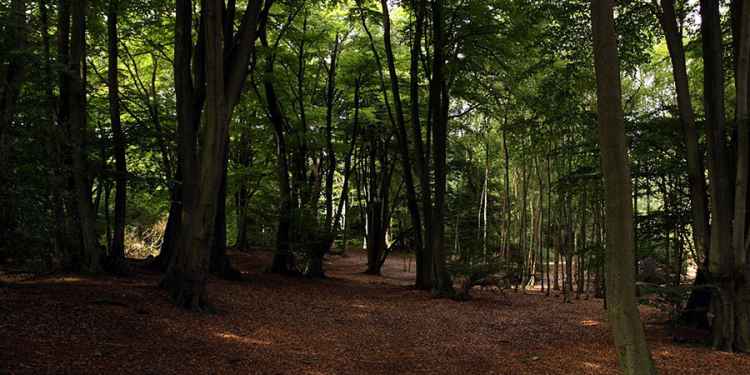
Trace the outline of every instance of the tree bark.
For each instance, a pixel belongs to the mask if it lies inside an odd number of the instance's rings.
[[[217,207],[217,198],[222,182],[222,164],[224,159],[227,135],[229,124],[226,109],[224,66],[222,55],[222,25],[223,2],[219,0],[207,0],[203,9],[205,20],[205,63],[206,93],[205,130],[202,134],[200,156],[195,162],[197,168],[193,171],[198,183],[186,187],[195,190],[189,193],[195,198],[184,205],[179,251],[175,255],[163,283],[178,306],[196,310],[210,309],[206,287],[210,258],[210,246],[214,230]],[[181,10],[178,3],[178,15]]]
[[[123,262],[125,257],[124,248],[125,220],[126,209],[127,171],[125,149],[125,139],[120,118],[120,108],[118,62],[118,26],[119,0],[109,0],[107,15],[108,41],[108,78],[109,100],[110,118],[113,135],[113,143],[116,173],[115,178],[115,196],[114,227],[112,241],[110,245],[110,256],[115,263]]]
[[[399,80],[395,66],[395,60],[392,48],[390,18],[387,0],[381,0],[381,7],[383,15],[383,26],[386,60],[388,68],[394,105],[396,125],[396,137],[398,142],[402,165],[402,172],[406,188],[407,204],[413,226],[416,233],[421,233],[422,229],[422,224],[413,176],[412,163],[410,153],[403,106],[401,99]],[[415,238],[417,241],[418,251],[422,251],[422,239],[420,234]],[[424,280],[417,280],[418,286],[423,286]],[[419,275],[424,278],[423,274]]]
[[[415,14],[415,20],[410,58],[410,101],[411,121],[416,157],[415,169],[418,175],[421,190],[423,227],[414,229],[417,237],[416,250],[416,288],[428,291],[432,286],[432,268],[431,235],[430,222],[432,206],[431,197],[431,190],[427,150],[423,143],[421,125],[420,90],[419,64],[422,53],[421,43],[423,38],[425,15],[425,0],[412,0],[412,4]],[[419,228],[420,233],[416,233]]]
[[[661,0],[661,11],[658,15],[661,26],[665,35],[671,61],[679,114],[687,152],[686,157],[688,165],[688,175],[690,186],[690,193],[694,245],[699,258],[698,263],[699,267],[703,267],[708,247],[710,235],[708,221],[708,204],[702,154],[699,148],[695,117],[691,99],[682,34],[678,27],[675,9],[675,0]]]
[[[717,349],[731,351],[736,349],[738,332],[735,320],[736,314],[736,289],[735,271],[735,252],[732,235],[734,209],[733,204],[734,194],[730,172],[729,151],[725,142],[726,136],[724,102],[724,83],[722,33],[719,5],[717,1],[703,0],[701,6],[704,66],[704,98],[706,118],[706,132],[709,151],[709,162],[712,218],[711,233],[711,244],[708,255],[710,279],[718,286],[712,295],[710,309],[714,316],[712,327],[712,344]]]
[[[432,129],[433,133],[433,151],[435,183],[434,203],[432,221],[433,286],[433,294],[440,296],[453,296],[454,292],[451,277],[447,270],[446,263],[445,228],[445,204],[446,182],[447,121],[446,110],[448,100],[448,91],[444,74],[445,56],[445,36],[443,32],[444,22],[443,16],[444,0],[432,0],[433,52],[433,59],[432,78],[430,90],[430,109],[433,121]]]
[[[226,280],[241,280],[241,273],[233,267],[227,253],[226,205],[227,185],[228,163],[228,154],[229,140],[227,131],[227,138],[225,141],[225,153],[221,170],[221,181],[219,190],[216,199],[216,209],[213,238],[211,242],[210,272]]]
[[[291,251],[290,242],[290,235],[292,202],[289,172],[288,154],[286,140],[286,124],[273,83],[274,57],[270,55],[267,59],[263,82],[268,109],[269,119],[273,127],[276,143],[277,169],[277,176],[279,187],[279,217],[276,235],[276,245],[271,267],[271,272],[285,274],[293,272],[295,266],[294,256]],[[267,48],[268,44],[265,35],[260,35],[263,46]]]
[[[72,2],[72,20],[70,44],[70,56],[68,68],[68,73],[71,77],[70,118],[70,128],[72,149],[73,175],[81,238],[83,255],[80,266],[85,272],[96,273],[101,272],[101,251],[96,230],[96,215],[91,199],[91,193],[85,146],[86,128],[87,128],[85,66],[85,43],[87,2],[83,0]]]
[[[750,130],[749,126],[750,118],[748,111],[750,64],[750,6],[744,1],[740,7],[741,13],[737,15],[740,31],[739,33],[735,88],[736,92],[735,98],[737,131],[738,135],[735,192],[733,241],[734,258],[733,271],[735,304],[734,309],[734,349],[741,352],[750,352],[750,264],[748,264],[748,232],[747,223],[748,181],[750,165]]]
[[[614,0],[592,0],[591,10],[594,47],[594,55],[597,86],[597,100],[600,151],[607,203],[607,287],[608,313],[621,368],[625,374],[641,375],[657,374],[646,342],[644,331],[640,319],[635,292],[635,271],[630,266],[634,261],[633,208],[631,204],[631,183],[624,127],[624,114],[622,108],[619,64],[613,12]]]

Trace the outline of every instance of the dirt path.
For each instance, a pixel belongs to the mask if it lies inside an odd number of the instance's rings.
[[[202,315],[177,310],[167,302],[165,293],[156,287],[158,274],[144,274],[128,279],[57,276],[14,282],[0,286],[0,374],[88,374],[119,373],[146,374],[538,374],[617,374],[615,358],[599,299],[565,304],[558,298],[532,294],[508,293],[507,300],[490,292],[477,292],[477,298],[467,303],[431,299],[429,294],[408,288],[413,276],[405,270],[405,259],[394,257],[385,264],[384,277],[363,276],[365,258],[360,253],[334,258],[327,265],[329,280],[288,278],[262,273],[271,256],[263,252],[251,255],[233,254],[235,262],[250,281],[234,283],[211,279],[209,296],[220,311],[219,315]],[[750,356],[713,352],[704,348],[673,345],[660,326],[647,325],[655,361],[663,374],[750,374]]]

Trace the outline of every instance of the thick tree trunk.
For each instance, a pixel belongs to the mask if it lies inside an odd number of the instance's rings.
[[[750,4],[744,1],[740,7],[741,13],[737,15],[740,30],[739,35],[735,86],[736,92],[735,96],[737,132],[738,136],[736,173],[733,239],[733,259],[734,297],[734,349],[741,352],[750,352],[750,263],[748,263],[748,233],[747,226],[748,182],[750,163],[750,117],[748,111],[750,64]]]
[[[709,149],[709,161],[712,217],[713,221],[711,228],[711,246],[708,254],[710,278],[718,286],[712,295],[710,309],[714,316],[712,326],[713,346],[718,349],[730,351],[743,349],[740,327],[735,320],[739,311],[736,272],[744,271],[736,267],[736,251],[734,245],[742,244],[741,233],[732,241],[732,226],[740,224],[732,211],[738,208],[743,212],[744,203],[739,207],[733,207],[734,193],[731,180],[729,154],[725,141],[724,82],[721,19],[718,1],[702,0],[701,7],[704,66],[704,97],[706,116],[706,130]],[[742,185],[737,193],[743,195],[739,200],[746,202],[746,172],[741,172],[744,178],[737,182]],[[738,163],[743,158],[747,161],[745,156],[739,155]],[[744,167],[738,165],[738,169],[746,169],[746,162]],[[742,218],[740,222],[744,221],[744,213]]]
[[[748,105],[750,82],[750,4],[745,0],[740,7],[741,11],[737,16],[740,27],[736,77],[735,85],[736,93],[735,97],[738,140],[737,151],[737,175],[735,182],[734,226],[733,230],[734,264],[733,270],[735,279],[734,344],[735,350],[746,353],[750,351],[750,262],[748,262],[748,234],[747,225],[748,183],[748,172],[750,168],[750,116],[748,112]]]
[[[85,59],[85,43],[87,2],[83,0],[72,2],[72,17],[70,58],[68,68],[71,79],[70,116],[70,132],[71,136],[73,169],[72,171],[75,189],[75,194],[82,244],[83,257],[80,266],[85,272],[96,273],[101,271],[101,262],[102,250],[98,242],[98,237],[96,231],[96,215],[91,199],[91,192],[85,147],[85,139],[87,124],[86,104]]]
[[[448,99],[448,91],[444,74],[445,56],[445,36],[443,32],[444,23],[443,14],[443,0],[432,0],[433,52],[433,63],[432,78],[430,90],[430,109],[433,121],[432,125],[434,148],[433,152],[435,187],[432,223],[433,282],[433,294],[440,296],[453,296],[454,292],[451,278],[446,266],[445,225],[445,210],[446,177],[447,126],[448,120],[446,114]]]
[[[222,165],[225,155],[226,142],[229,123],[226,110],[224,63],[222,56],[222,16],[223,2],[218,0],[207,0],[203,11],[205,16],[205,61],[206,93],[205,130],[202,134],[200,158],[196,162],[197,168],[194,172],[199,183],[185,187],[195,190],[191,194],[195,199],[186,203],[183,209],[183,218],[179,248],[173,259],[163,283],[178,306],[200,310],[209,308],[206,286],[210,260],[210,247],[214,229],[217,206],[216,198],[221,187],[222,177]],[[178,14],[182,10],[178,4]]]
[[[624,127],[624,116],[622,108],[619,64],[617,52],[617,37],[615,32],[613,10],[614,0],[592,0],[591,10],[594,45],[595,66],[597,81],[597,107],[598,111],[600,151],[607,201],[607,287],[608,313],[621,368],[625,374],[632,375],[656,374],[656,370],[652,361],[641,322],[635,294],[635,270],[629,266],[634,261],[633,210],[631,203],[631,183]]]
[[[127,173],[125,150],[125,139],[120,119],[120,107],[118,69],[118,37],[117,33],[119,6],[119,0],[110,0],[107,15],[108,39],[108,79],[110,119],[113,135],[115,166],[116,171],[115,180],[115,204],[113,237],[110,246],[110,256],[114,262],[121,262],[125,259],[124,246],[125,222],[126,207]]]

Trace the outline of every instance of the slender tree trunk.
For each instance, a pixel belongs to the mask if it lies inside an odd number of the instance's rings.
[[[59,0],[57,16],[57,66],[62,67],[59,71],[59,90],[57,112],[57,126],[62,136],[63,142],[59,142],[61,159],[60,180],[64,182],[60,185],[65,185],[63,197],[63,205],[65,214],[64,229],[66,235],[66,247],[69,251],[66,255],[70,264],[77,267],[80,263],[80,242],[81,236],[78,224],[79,221],[73,174],[73,156],[70,112],[71,108],[72,87],[73,77],[69,74],[70,54],[71,4],[68,0]]]
[[[502,131],[504,162],[504,176],[505,198],[505,213],[506,215],[504,229],[504,246],[503,250],[505,253],[507,263],[510,262],[511,229],[511,213],[512,211],[511,206],[510,187],[509,168],[510,170],[509,161],[509,150],[507,144],[507,131],[504,127]]]
[[[110,246],[110,255],[116,263],[124,260],[124,240],[125,226],[127,178],[127,170],[125,152],[125,139],[120,119],[120,107],[118,69],[118,26],[119,0],[110,0],[107,15],[108,39],[108,79],[110,118],[113,135],[115,166],[116,173],[115,178],[115,204],[113,237]]]
[[[53,90],[54,86],[48,83],[54,80],[51,52],[51,46],[49,30],[48,1],[44,0],[39,1],[44,63],[45,90],[48,127],[45,141],[46,149],[49,154],[50,160],[48,180],[49,186],[50,203],[54,217],[54,249],[58,255],[70,250],[66,248],[65,217],[63,202],[64,191],[62,190],[63,182],[61,168],[62,161],[60,144],[63,134],[58,127],[56,113],[57,101]]]
[[[553,290],[554,290],[560,291],[559,272],[560,254],[560,250],[559,246],[558,246],[555,252],[554,261],[554,271]]]
[[[552,191],[551,178],[550,159],[549,150],[546,159],[547,183],[547,220],[546,233],[547,237],[546,250],[546,257],[545,266],[547,285],[547,290],[546,295],[550,295],[552,288],[550,274],[550,267],[549,265],[550,261],[552,237]],[[555,286],[557,289],[557,270],[555,270]],[[555,258],[555,267],[557,267],[557,258]]]
[[[624,115],[622,109],[620,75],[613,10],[614,4],[613,0],[592,0],[591,10],[594,45],[595,66],[597,81],[597,103],[599,127],[599,139],[607,203],[607,277],[608,313],[621,368],[626,375],[657,374],[649,351],[639,313],[635,293],[635,272],[629,265],[634,260],[633,229],[633,209],[631,203],[631,183],[624,127]]]
[[[237,220],[237,237],[235,243],[235,247],[240,250],[246,250],[248,247],[247,229],[248,225],[248,210],[249,204],[248,177],[243,177],[240,182],[240,185],[236,194]],[[251,168],[253,159],[249,131],[249,127],[244,127],[241,131],[240,139],[239,161],[240,165],[247,171]]]
[[[661,0],[661,11],[658,15],[663,30],[665,34],[672,64],[678,107],[687,151],[688,175],[690,186],[693,241],[697,256],[698,273],[705,274],[708,261],[708,252],[710,245],[710,228],[708,224],[708,199],[706,193],[706,187],[703,162],[703,157],[698,144],[698,135],[695,123],[695,116],[691,100],[682,33],[678,27],[674,0]],[[702,325],[707,325],[706,314],[698,311],[707,310],[710,299],[710,292],[703,288],[696,288],[691,293],[688,304],[687,319],[695,324]],[[706,279],[702,277],[697,277],[696,282]],[[703,300],[707,304],[698,306]]]
[[[419,65],[422,52],[422,42],[426,9],[425,0],[412,0],[412,4],[415,11],[415,18],[411,50],[410,59],[410,103],[412,134],[414,140],[416,159],[415,168],[419,178],[421,188],[423,228],[415,228],[417,242],[415,251],[416,255],[416,288],[427,290],[432,287],[432,262],[430,221],[432,208],[428,153],[429,147],[425,148],[422,138],[421,122]]]
[[[572,196],[568,196],[563,203],[564,211],[563,217],[565,221],[563,225],[563,231],[562,248],[564,252],[564,265],[565,273],[563,282],[564,300],[565,303],[570,303],[573,290],[573,267],[574,247],[575,235],[573,231],[573,215],[571,205]]]
[[[325,224],[325,230],[329,232],[333,231],[334,212],[333,209],[333,185],[336,168],[336,157],[333,145],[333,109],[335,100],[336,88],[336,74],[339,45],[339,35],[337,34],[330,57],[331,61],[328,70],[328,76],[326,94],[326,126],[325,130],[326,138],[326,151],[328,159],[328,167],[326,172],[325,193],[325,207],[326,211]]]
[[[422,232],[422,222],[419,211],[419,206],[414,182],[411,157],[409,153],[409,146],[402,100],[401,100],[399,80],[395,66],[395,60],[392,48],[391,37],[390,17],[388,7],[388,2],[385,0],[381,0],[381,8],[383,15],[383,22],[384,42],[386,59],[390,80],[395,112],[396,128],[396,137],[399,145],[399,149],[402,163],[402,171],[406,188],[407,204],[413,225],[416,233]],[[418,247],[422,247],[422,237],[417,235]],[[419,279],[416,284],[420,284]]]
[[[227,134],[227,138],[225,142],[225,153],[221,170],[221,181],[219,190],[216,199],[216,210],[212,241],[211,242],[210,272],[226,280],[241,280],[241,273],[232,267],[227,251],[226,205],[227,185],[228,163],[228,155],[229,139]]]
[[[332,240],[330,241],[328,249],[332,246],[341,223],[342,217],[344,221],[344,232],[345,238],[348,226],[345,215],[348,209],[349,195],[349,187],[352,170],[352,159],[354,155],[359,134],[360,91],[361,82],[358,77],[355,81],[354,106],[354,119],[352,127],[352,133],[348,151],[345,157],[344,168],[344,178],[338,203],[332,226]],[[346,249],[346,241],[344,241],[344,252]]]
[[[294,256],[291,251],[290,239],[292,200],[289,173],[289,165],[285,129],[287,125],[280,107],[272,80],[274,67],[273,56],[269,56],[267,61],[265,74],[263,80],[268,111],[274,131],[276,143],[277,168],[277,174],[279,186],[279,220],[276,235],[276,246],[271,268],[271,272],[285,274],[294,271]],[[269,47],[266,38],[262,34],[261,39],[265,48]]]
[[[166,271],[176,250],[179,232],[181,226],[182,214],[182,189],[180,181],[181,179],[181,167],[178,166],[175,178],[178,182],[170,191],[170,207],[168,215],[163,238],[159,254],[156,258],[154,266],[162,272]]]
[[[690,193],[693,230],[693,242],[699,257],[698,266],[703,267],[703,260],[707,256],[707,252],[710,235],[708,221],[708,204],[703,163],[703,157],[698,146],[698,135],[695,122],[695,116],[691,99],[682,34],[678,28],[676,14],[674,6],[675,0],[661,0],[661,12],[659,16],[660,23],[665,34],[672,65],[678,108],[687,152],[688,174],[690,185]]]

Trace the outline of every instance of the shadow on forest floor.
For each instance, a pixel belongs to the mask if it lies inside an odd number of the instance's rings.
[[[223,373],[288,374],[617,374],[615,356],[600,300],[579,300],[564,305],[560,298],[546,297],[534,290],[525,294],[508,292],[506,298],[487,291],[475,291],[477,297],[469,303],[432,299],[428,293],[411,289],[412,277],[406,257],[393,256],[386,262],[382,277],[364,275],[366,256],[355,251],[326,260],[328,279],[287,278],[262,272],[270,262],[270,254],[260,251],[249,254],[232,252],[233,261],[248,281],[232,283],[212,278],[208,287],[211,300],[222,313],[215,315],[194,314],[174,308],[157,286],[159,274],[141,272],[130,278],[59,275],[6,279],[0,286],[0,374],[72,373],[79,374],[122,373],[149,374]],[[658,367],[663,374],[744,374],[750,366],[750,356],[714,352],[706,348],[674,345],[663,329],[663,318],[655,310],[643,309],[650,343]]]

